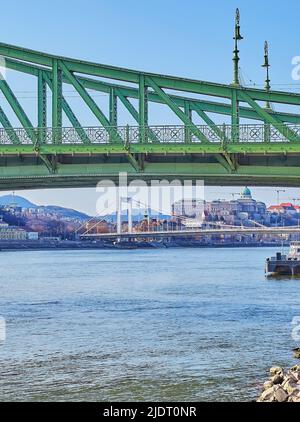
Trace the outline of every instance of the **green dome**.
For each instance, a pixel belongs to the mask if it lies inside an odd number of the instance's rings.
[[[252,198],[252,195],[250,189],[247,187],[245,187],[241,195],[244,198]]]

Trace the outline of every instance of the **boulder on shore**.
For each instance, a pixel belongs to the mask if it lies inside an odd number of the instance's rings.
[[[270,369],[270,374],[269,378],[263,385],[263,390],[260,396],[257,401],[260,402],[300,402],[300,365],[296,365],[286,372],[280,366],[275,366]]]
[[[294,350],[293,348],[294,356],[295,358],[300,359],[300,348],[295,348]]]

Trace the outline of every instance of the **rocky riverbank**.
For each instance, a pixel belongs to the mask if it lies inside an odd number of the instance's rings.
[[[257,401],[260,402],[300,402],[300,365],[297,365],[285,372],[283,368],[275,366],[270,369],[270,376],[268,380],[264,383],[263,387],[263,391]]]

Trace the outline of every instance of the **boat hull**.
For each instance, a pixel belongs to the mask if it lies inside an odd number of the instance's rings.
[[[300,275],[300,260],[278,260],[274,261],[266,261],[265,269],[265,273],[269,274],[288,275]]]

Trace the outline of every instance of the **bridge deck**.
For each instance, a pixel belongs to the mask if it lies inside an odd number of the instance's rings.
[[[278,129],[263,125],[239,125],[239,142],[234,142],[231,136],[232,126],[218,126],[219,136],[208,126],[197,126],[207,138],[209,142],[201,142],[197,137],[190,135],[188,126],[171,126],[155,126],[147,127],[147,135],[143,143],[140,138],[140,127],[113,127],[119,137],[115,139],[105,127],[76,128],[34,129],[15,128],[13,133],[18,137],[19,143],[12,143],[12,129],[0,129],[0,190],[50,187],[95,186],[98,181],[104,179],[113,179],[117,184],[119,172],[127,172],[129,181],[142,179],[149,183],[153,180],[194,179],[203,180],[207,184],[238,185],[246,184],[298,186],[300,179],[300,142],[287,141]],[[289,130],[300,134],[300,125],[288,125]],[[83,132],[86,137],[86,142],[82,142]],[[269,136],[266,141],[266,130]]]
[[[300,226],[291,226],[289,227],[266,227],[262,228],[258,227],[254,228],[246,228],[242,227],[238,228],[206,229],[173,230],[165,231],[150,231],[140,232],[124,233],[126,232],[118,233],[96,233],[98,234],[89,233],[81,235],[82,238],[96,239],[107,238],[142,238],[173,237],[196,236],[229,235],[235,235],[239,234],[244,235],[258,234],[262,235],[279,235],[300,233]]]
[[[107,178],[117,182],[119,172],[127,172],[129,180],[142,179],[149,183],[153,179],[201,179],[207,184],[226,185],[237,185],[244,184],[297,186],[300,181],[300,115],[297,111],[300,101],[300,94],[273,90],[241,86],[237,77],[234,83],[224,84],[122,68],[49,54],[21,47],[0,43],[0,54],[7,68],[34,80],[36,91],[36,111],[29,116],[6,79],[0,74],[0,90],[6,107],[0,106],[0,171],[0,189],[24,189],[29,188],[94,186],[99,180]],[[97,127],[84,127],[76,114],[79,110],[73,110],[64,91],[66,86],[76,94],[85,111],[86,122],[97,121]],[[160,106],[172,114],[171,122],[178,121],[180,125],[151,126],[152,115],[155,106],[160,116]],[[94,100],[93,95],[100,92],[107,104],[104,109]],[[137,126],[119,126],[120,111],[124,122],[135,121]],[[10,121],[11,117],[18,121],[22,128],[16,128]],[[63,121],[68,121],[71,127],[63,127]],[[238,56],[234,67],[238,71]],[[283,111],[283,105],[287,105],[287,111]],[[7,108],[12,115],[6,115]],[[224,121],[230,124],[218,125]]]

